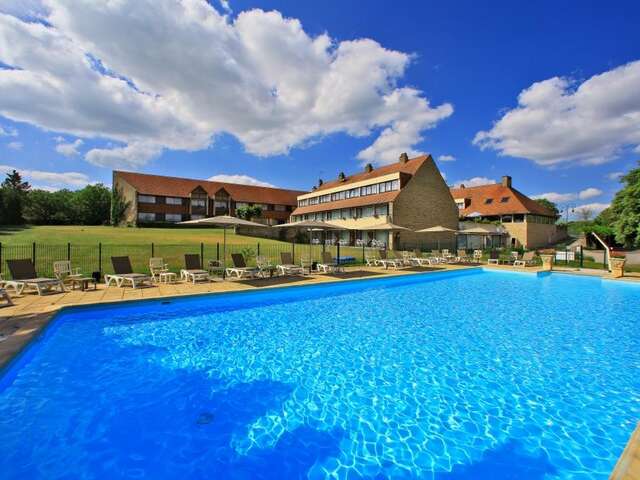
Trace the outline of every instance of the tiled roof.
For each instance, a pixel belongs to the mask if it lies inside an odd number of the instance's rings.
[[[290,205],[297,206],[297,196],[308,192],[265,187],[219,182],[144,174],[131,172],[115,171],[115,175],[125,180],[141,194],[164,196],[188,197],[193,190],[199,186],[206,190],[211,198],[222,188],[236,201],[255,203]]]
[[[397,190],[380,194],[364,196],[318,204],[295,208],[291,215],[299,215],[343,208],[361,207],[361,206],[392,202],[398,195],[401,191]]]
[[[508,187],[499,183],[473,187],[457,188],[450,188],[451,194],[454,199],[468,199],[467,206],[459,213],[463,217],[475,212],[479,213],[484,216],[488,216],[510,214],[523,214],[528,213],[547,216],[555,216],[554,212],[552,212],[512,187]],[[491,199],[490,203],[486,203],[487,199]]]
[[[362,172],[347,176],[342,181],[338,179],[326,182],[315,190],[317,192],[328,189],[370,179],[397,172],[403,172],[413,175],[419,169],[429,156],[427,155],[423,155],[409,160],[405,163],[398,162],[388,165],[382,166],[372,170],[371,172]]]

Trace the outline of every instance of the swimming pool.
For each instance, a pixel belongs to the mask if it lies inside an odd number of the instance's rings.
[[[232,478],[391,478],[607,478],[640,416],[640,286],[585,277],[488,272],[479,269],[291,288],[67,310],[60,314],[31,346],[4,371],[0,381],[0,470],[3,479]]]

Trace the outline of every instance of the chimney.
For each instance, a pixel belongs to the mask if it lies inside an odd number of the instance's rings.
[[[344,181],[345,180],[345,176],[344,172],[340,172],[338,176],[338,178],[340,181]]]
[[[462,189],[466,188],[465,187],[465,185],[464,184],[460,184],[459,188]]]
[[[318,181],[318,186],[322,186],[323,185],[323,181],[324,180],[320,179]]]
[[[311,190],[314,191],[318,188],[314,185],[314,187],[313,185]]]
[[[512,180],[511,176],[502,176],[502,180],[501,182],[502,186],[509,188],[511,188],[512,184]]]
[[[409,159],[407,154],[408,153],[404,152],[400,155],[399,159],[400,163],[405,164],[403,163],[407,163]]]
[[[369,163],[365,165],[365,169],[363,170],[367,173],[370,173],[373,169],[373,167],[371,163]]]

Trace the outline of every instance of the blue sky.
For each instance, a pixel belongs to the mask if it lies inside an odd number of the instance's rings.
[[[145,11],[144,1],[101,10],[90,3],[79,7],[68,0],[53,0],[46,6],[37,1],[7,3],[0,12],[0,99],[0,168],[19,167],[35,185],[48,188],[78,187],[89,181],[110,184],[112,168],[200,178],[222,175],[241,175],[277,186],[307,189],[320,178],[331,179],[341,171],[354,172],[369,160],[377,166],[394,160],[403,151],[432,153],[449,182],[483,183],[511,174],[515,186],[529,195],[546,194],[559,202],[603,208],[618,188],[617,174],[631,169],[640,157],[640,6],[637,2],[534,2],[394,2],[295,1],[211,3],[187,0],[179,6],[168,0],[160,0]]]

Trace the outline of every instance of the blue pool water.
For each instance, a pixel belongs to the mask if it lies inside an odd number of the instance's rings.
[[[445,273],[236,294],[65,311],[0,377],[0,478],[6,479],[112,479],[407,478],[467,479],[607,478],[640,416],[640,286],[573,276],[478,272]]]

